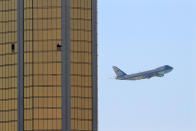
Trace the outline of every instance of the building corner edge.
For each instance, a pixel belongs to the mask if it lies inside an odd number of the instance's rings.
[[[92,125],[93,127],[93,131],[98,131],[98,60],[97,55],[98,57],[97,48],[97,0],[92,0],[92,63],[93,61],[92,66],[92,75],[93,91],[93,121]]]

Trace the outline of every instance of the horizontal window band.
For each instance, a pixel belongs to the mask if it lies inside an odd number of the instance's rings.
[[[42,54],[43,53],[59,53],[59,51],[55,50],[44,50],[36,51],[38,50],[34,50],[30,51],[24,51],[24,55],[27,54],[31,54],[38,53]],[[45,45],[44,43],[43,45]],[[46,43],[46,45],[47,45],[47,44]]]
[[[38,19],[38,21],[41,20],[57,20],[62,18],[60,17],[42,17],[38,18],[32,17],[34,18],[24,18],[24,22],[27,21],[33,20],[35,23]]]
[[[61,10],[61,6],[41,6],[39,7],[34,6],[30,7],[24,7],[24,13],[26,9],[27,10],[32,9],[30,10],[34,9],[32,10],[41,9],[55,9],[60,8]]]
[[[77,64],[86,65],[91,65],[93,63],[89,62],[79,61],[72,61],[71,64],[76,64],[79,65]],[[82,69],[82,67],[71,67],[71,68],[76,69],[79,68],[77,69]],[[91,68],[90,66],[89,69]],[[71,66],[72,66],[73,65],[71,65]]]
[[[51,42],[54,41],[52,42],[56,41],[54,42],[58,41],[57,42],[61,41],[61,39],[46,39],[38,40],[35,39],[31,40],[24,40],[24,45],[26,41],[27,42]],[[73,39],[70,41],[73,42],[80,43],[78,42],[85,43],[92,43],[92,41],[86,40],[77,40]],[[33,43],[29,43],[31,44]],[[71,44],[72,44],[73,43],[71,43]]]
[[[55,42],[53,41],[57,42],[55,41],[61,41],[61,39],[46,39],[38,40],[32,39],[34,40],[24,40],[24,45],[26,41],[27,42],[53,42],[51,41]]]
[[[34,110],[32,109],[40,110],[38,109],[42,110],[46,110],[48,109],[55,110],[59,110],[63,108],[61,107],[34,107],[30,108],[24,108],[24,110]]]
[[[63,98],[60,96],[33,96],[29,97],[24,97],[24,99],[42,99],[53,98],[57,98],[55,99],[59,98]],[[1,99],[0,98],[0,100],[1,100]]]
[[[62,129],[36,129],[28,130],[24,129],[24,131],[62,131]],[[86,129],[85,131],[87,131]],[[54,126],[54,128],[55,128],[55,127]],[[71,129],[71,131],[72,131],[72,130]],[[92,131],[92,130],[91,129],[91,131]]]
[[[90,10],[91,12],[92,8],[88,8],[76,6],[72,6],[69,8],[77,10],[88,10],[89,11]]]
[[[5,12],[10,12],[8,13],[13,12],[17,12],[17,11],[16,7],[15,9],[13,8],[11,9],[0,10],[0,13]]]
[[[13,55],[17,55],[17,52],[12,52],[14,53],[10,53],[0,54],[0,56],[8,56]]]
[[[85,130],[75,129],[71,129],[71,131],[93,131],[91,130]]]
[[[71,98],[82,99],[92,99],[94,97],[87,97],[75,96],[71,96]]]
[[[56,54],[60,53],[56,50],[42,50],[40,51],[24,51],[24,56],[29,55],[35,55],[35,53],[39,55],[40,55],[48,53],[48,54],[51,53],[56,53]],[[83,51],[71,50],[71,53],[76,53],[77,54],[78,52],[78,55],[85,54],[87,54],[91,55],[93,53],[90,51]],[[13,53],[8,53],[10,54],[3,54],[2,56],[5,55],[3,56],[9,55],[13,55]],[[17,53],[14,53],[15,56]],[[57,61],[60,62],[62,61]],[[56,62],[55,60],[54,62]],[[1,53],[0,55],[1,56]]]
[[[14,42],[0,42],[1,47],[2,46],[5,45],[5,46],[9,44],[12,45],[13,43],[17,44],[17,41],[12,41]]]
[[[28,44],[33,45],[34,42],[38,42],[39,43],[40,41],[40,46],[43,45],[47,45],[48,43],[52,44],[57,44],[62,40],[60,39],[46,39],[42,40],[23,40],[25,41],[24,44],[26,45],[30,45]],[[73,47],[75,43],[79,44],[77,43],[82,44],[88,44],[86,43],[91,44],[92,42],[93,41],[83,40],[71,40],[72,43],[71,44]],[[55,50],[47,50],[50,51],[57,51]],[[48,51],[46,50],[39,50],[42,51]],[[54,43],[49,43],[52,42]],[[42,43],[43,41],[44,43]],[[45,43],[46,41],[47,43]]]
[[[46,98],[58,99],[62,97],[60,96],[32,96],[28,97],[24,97],[25,100],[32,99],[36,99],[34,98],[39,99],[48,99]],[[92,99],[92,97],[88,97],[76,96],[71,96],[71,98],[78,99]],[[16,99],[17,99],[17,98],[16,97]]]
[[[84,29],[80,29],[76,28],[75,30],[75,28],[71,28],[71,31],[81,31],[88,32],[92,32],[92,30]]]
[[[75,118],[71,118],[71,120],[80,121],[92,121],[92,119],[83,119]]]
[[[19,88],[16,87],[10,87],[6,88],[0,88],[0,90],[15,90]]]
[[[91,78],[92,76],[93,75],[88,75],[76,74],[71,74],[71,76],[82,77],[87,77]]]
[[[42,62],[38,62],[32,61],[34,62],[24,62],[24,64],[61,64],[61,61],[48,61],[44,62],[40,61]]]
[[[62,118],[33,118],[31,119],[24,119],[24,121],[39,120],[44,120],[42,121],[53,120],[62,120]],[[37,130],[36,129],[36,131],[37,131]]]
[[[83,51],[71,50],[71,53],[78,53],[82,54],[80,53],[88,54],[92,54],[92,52],[90,51]]]
[[[12,0],[0,0],[0,2],[8,2],[8,3]]]
[[[18,121],[19,120],[9,120],[7,121],[0,121],[0,125],[2,123],[14,123]]]
[[[92,110],[92,108],[87,108],[75,107],[71,107],[71,109],[80,110]]]
[[[7,110],[0,110],[0,112],[5,112],[3,113],[8,112],[17,112],[19,110],[15,109],[9,109]]]
[[[30,97],[25,97],[24,100],[28,100],[39,99],[52,99],[56,100],[61,98],[61,96],[57,96],[51,97],[52,96],[47,96],[47,98],[41,98],[40,96],[36,96],[39,98],[35,98],[35,96],[28,96]],[[39,106],[36,108],[40,108],[45,106]],[[48,108],[52,108],[51,105],[50,107],[46,107]],[[35,108],[37,107],[33,107],[31,108]],[[55,108],[57,108],[56,106]]]
[[[24,110],[24,112],[29,112],[37,110],[36,111],[38,112],[42,110],[47,111],[47,110],[50,111],[54,111],[52,112],[59,111],[63,108],[61,107],[47,107],[41,106],[43,107],[39,106],[41,107],[38,106],[34,107],[36,106],[32,107],[28,107],[28,109],[25,105]]]
[[[92,88],[92,86],[88,86],[76,85],[70,85],[72,89],[73,88]]]
[[[9,76],[5,77],[0,77],[0,79],[8,79],[17,78],[17,76]]]
[[[34,77],[42,77],[40,76],[44,77],[48,77],[47,76],[51,78],[52,77],[58,77],[62,75],[60,74],[41,74],[35,73],[37,74],[33,73],[35,74],[30,73],[25,75],[24,74],[24,79],[25,77],[26,81],[29,81],[28,78],[31,77],[29,78]],[[53,78],[56,79],[58,78]],[[54,71],[55,71],[55,70],[54,69]]]
[[[40,28],[38,29],[24,29],[24,32],[30,31],[34,32],[39,31],[48,31],[61,30],[61,28]],[[0,33],[1,33],[1,32],[0,31]]]
[[[43,109],[49,109],[58,110],[63,108],[61,107],[33,107],[31,108],[24,108],[25,111],[29,110],[38,109],[42,110]],[[77,110],[92,110],[92,108],[83,108],[77,107],[73,107],[70,109]],[[14,112],[19,110],[16,109],[10,109],[6,110],[0,110],[0,112]]]
[[[39,76],[61,76],[61,74],[27,74],[29,75],[24,75],[24,77],[28,77]]]
[[[60,17],[41,17],[37,18],[34,17],[30,18],[24,18],[24,21],[32,21],[36,22],[37,21],[50,20],[58,20],[62,18]],[[91,22],[92,20],[92,19],[78,18],[73,18],[72,16],[71,20],[74,21],[87,21]]]
[[[15,30],[12,31],[10,31],[0,32],[0,35],[3,34],[16,33],[18,32]]]
[[[71,42],[74,42],[79,43],[77,42],[88,43],[92,43],[92,41],[84,40],[77,40],[73,39],[75,40],[71,39]],[[72,44],[73,43],[71,43],[71,44]]]
[[[40,28],[36,29],[24,29],[24,32],[26,32],[33,31],[31,32],[40,31],[48,31],[61,30],[61,28]],[[75,31],[86,32],[92,32],[92,30],[84,29],[76,29],[78,28],[74,29],[72,27],[71,31]],[[17,32],[17,31],[16,30],[16,32]],[[3,32],[2,31],[2,33],[3,33]],[[9,33],[9,32],[8,31],[8,33]]]
[[[45,109],[58,110],[62,109],[62,107],[33,107],[31,108],[24,108],[25,111],[30,111],[34,109],[47,110]]]
[[[12,64],[6,64],[0,65],[0,67],[5,67],[12,66],[16,66],[17,64],[18,63],[14,63]]]
[[[92,19],[79,18],[71,18],[71,20],[76,21],[92,21]]]
[[[14,101],[18,99],[16,98],[9,98],[5,99],[0,99],[0,101]]]
[[[91,65],[93,63],[89,62],[77,62],[71,61],[71,64],[86,64]]]
[[[13,20],[9,20],[5,21],[0,21],[0,23],[11,23],[15,22],[16,24],[17,20],[17,19]]]
[[[61,88],[61,85],[32,85],[28,86],[24,86],[24,88],[32,88],[36,87],[43,88],[51,87],[56,88]]]

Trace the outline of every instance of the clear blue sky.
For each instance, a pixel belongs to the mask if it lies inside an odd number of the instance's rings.
[[[99,51],[99,129],[101,131],[196,131],[196,0],[98,0],[99,19],[98,36],[99,43],[98,47]],[[119,80],[109,79],[115,75],[112,69],[112,65],[116,65],[127,73],[133,73],[155,68],[167,64],[175,68],[173,71],[162,78],[153,78],[148,80],[132,81],[117,81]]]

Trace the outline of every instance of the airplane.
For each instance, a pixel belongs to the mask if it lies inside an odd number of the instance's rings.
[[[138,80],[145,79],[149,79],[153,77],[163,77],[164,75],[165,74],[171,72],[173,69],[174,68],[168,65],[163,65],[165,66],[158,67],[158,68],[147,71],[137,73],[128,75],[117,67],[115,66],[113,66],[113,69],[116,74],[116,78],[114,79],[121,80]]]

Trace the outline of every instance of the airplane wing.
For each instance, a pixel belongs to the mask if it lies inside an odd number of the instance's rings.
[[[150,79],[151,78],[155,76],[155,74],[151,73],[146,73],[144,76],[144,78]]]

